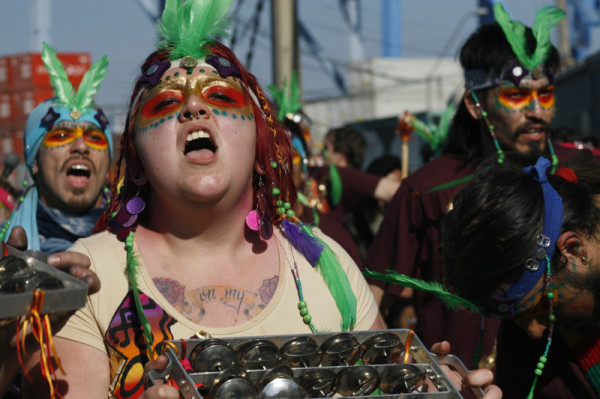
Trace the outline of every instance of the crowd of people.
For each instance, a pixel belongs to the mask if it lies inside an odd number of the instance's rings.
[[[36,330],[19,318],[0,320],[0,396],[6,398],[79,397],[96,398],[179,398],[176,386],[147,384],[147,372],[165,368],[167,359],[158,351],[164,340],[188,339],[202,332],[215,338],[410,328],[434,353],[454,353],[473,371],[465,377],[445,368],[454,385],[468,397],[471,387],[484,387],[485,397],[594,398],[600,394],[598,288],[600,166],[592,139],[578,147],[554,139],[551,124],[555,112],[554,85],[561,61],[548,32],[565,13],[554,6],[542,9],[532,29],[512,20],[499,2],[494,9],[497,22],[479,27],[463,45],[460,55],[466,86],[440,154],[402,180],[400,158],[385,155],[364,166],[366,142],[359,131],[348,126],[331,129],[324,140],[323,165],[316,162],[307,119],[296,100],[291,109],[279,92],[271,101],[255,77],[219,39],[226,29],[231,0],[167,0],[157,28],[157,47],[143,62],[133,87],[118,151],[106,116],[93,100],[109,64],[106,57],[93,64],[76,91],[71,85],[54,50],[45,43],[42,55],[56,95],[36,107],[27,119],[23,159],[34,182],[22,193],[7,186],[0,191],[3,210],[9,210],[0,230],[0,238],[14,247],[45,252],[47,262],[88,283],[87,305],[77,311],[50,315],[53,354],[40,353]],[[447,306],[448,298],[461,299],[462,308]],[[41,361],[48,355],[53,373]]]

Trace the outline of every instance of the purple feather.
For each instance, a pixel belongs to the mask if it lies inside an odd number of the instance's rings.
[[[324,248],[321,242],[313,236],[310,235],[302,231],[300,227],[292,223],[285,218],[282,223],[284,228],[284,231],[288,239],[291,243],[309,262],[314,267],[316,265]]]

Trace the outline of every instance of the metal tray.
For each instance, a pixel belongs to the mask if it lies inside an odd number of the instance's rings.
[[[454,387],[439,365],[446,365],[464,375],[468,374],[468,370],[458,358],[452,355],[437,357],[428,351],[417,336],[409,330],[403,329],[394,330],[362,331],[343,333],[327,333],[317,334],[219,338],[227,343],[234,351],[254,341],[268,341],[280,349],[288,342],[300,337],[310,337],[320,347],[327,341],[341,334],[351,335],[361,344],[359,359],[363,360],[366,349],[364,345],[368,340],[381,334],[391,334],[399,338],[400,344],[393,348],[395,355],[387,357],[372,357],[379,360],[375,363],[368,363],[381,379],[376,384],[381,384],[385,374],[401,370],[407,363],[412,370],[417,370],[429,379],[439,392],[414,392],[384,394],[378,391],[365,395],[344,396],[334,392],[331,397],[376,398],[410,398],[461,399],[461,395]],[[223,371],[187,372],[182,365],[181,359],[193,360],[196,347],[207,340],[201,339],[174,340],[162,345],[169,362],[165,370],[160,372],[152,370],[149,374],[149,378],[152,383],[159,379],[170,380],[172,384],[178,387],[182,397],[186,399],[198,399],[210,397],[208,391],[221,377]],[[289,367],[292,373],[293,381],[299,380],[304,374],[326,369],[338,376],[347,369],[356,369],[364,366],[361,361],[348,365],[325,366],[321,364],[297,367],[283,359],[277,364]],[[253,368],[245,370],[245,378],[257,387],[274,368]],[[483,396],[483,391],[478,388],[473,390],[475,396],[479,398]],[[256,397],[270,397],[263,395],[258,387]],[[405,356],[405,350],[408,346],[409,352]],[[318,395],[309,397],[310,398],[324,396]],[[197,386],[205,386],[199,390]]]
[[[78,309],[84,306],[86,302],[88,285],[86,283],[74,277],[69,274],[49,265],[45,261],[48,256],[38,251],[21,251],[7,245],[9,254],[25,260],[27,266],[36,270],[45,272],[62,281],[64,288],[50,289],[45,290],[45,295],[42,310],[42,314],[70,311]],[[31,305],[33,298],[33,292],[23,292],[19,293],[0,293],[0,319],[16,317],[29,314]],[[2,246],[0,246],[0,259],[4,258],[4,252]]]

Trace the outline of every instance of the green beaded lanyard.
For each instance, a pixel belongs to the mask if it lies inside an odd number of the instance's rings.
[[[539,359],[534,372],[535,376],[529,393],[526,399],[532,399],[535,387],[538,381],[539,377],[543,374],[543,370],[547,362],[549,350],[552,342],[554,323],[556,319],[556,315],[554,314],[553,307],[554,292],[552,290],[553,286],[551,276],[551,267],[549,258],[546,254],[546,268],[547,266],[546,275],[546,295],[549,301],[549,316],[548,316],[550,323],[547,341],[543,355]]]
[[[312,317],[308,311],[307,305],[304,299],[302,289],[302,285],[299,276],[299,271],[295,259],[294,260],[294,268],[292,268],[292,271],[298,292],[299,297],[298,308],[305,324],[307,324],[313,333],[318,333],[317,329],[312,322]]]

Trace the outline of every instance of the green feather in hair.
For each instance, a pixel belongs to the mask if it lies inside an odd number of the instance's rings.
[[[388,274],[371,271],[367,269],[363,274],[364,276],[387,282],[392,283],[430,293],[435,295],[445,303],[450,309],[463,308],[471,312],[481,314],[482,312],[478,306],[459,296],[448,291],[442,287],[442,285],[436,282],[428,282],[412,278],[406,275],[397,273],[393,271],[388,271]]]
[[[98,90],[101,83],[106,75],[108,64],[108,58],[105,56],[100,60],[93,64],[85,74],[76,93],[75,92],[62,63],[58,58],[56,52],[47,44],[43,42],[42,59],[49,74],[51,84],[54,89],[55,95],[59,100],[70,108],[79,111],[83,113],[93,107],[93,99]]]
[[[73,108],[72,103],[74,92],[72,84],[69,79],[62,63],[58,58],[56,52],[48,44],[44,42],[41,57],[49,74],[51,84],[54,90],[55,95],[59,100],[61,102],[67,105],[71,108]]]
[[[156,26],[159,36],[158,49],[170,49],[170,59],[174,60],[189,56],[202,60],[209,52],[205,45],[212,43],[219,38],[228,36],[227,31],[230,25],[230,19],[226,16],[234,0],[166,0],[165,6],[162,17]]]
[[[494,15],[496,20],[501,27],[517,58],[524,67],[531,70],[541,65],[545,60],[551,48],[550,37],[550,30],[567,14],[562,10],[553,6],[548,6],[544,7],[537,12],[534,26],[532,30],[537,41],[536,48],[534,52],[530,55],[527,48],[526,29],[522,23],[513,20],[500,2],[494,3]]]
[[[152,350],[153,338],[150,323],[145,314],[142,307],[137,280],[138,274],[138,268],[139,266],[137,256],[133,251],[134,239],[134,233],[132,230],[126,238],[127,262],[126,271],[131,287],[136,309],[136,313],[141,320],[138,320],[141,324],[150,360],[153,358],[153,348]]]
[[[550,30],[555,27],[558,22],[566,16],[565,10],[552,6],[547,6],[538,10],[532,30],[537,42],[537,45],[532,58],[538,65],[543,63],[546,59],[552,47],[550,40]]]
[[[283,121],[287,114],[294,114],[301,110],[303,104],[300,99],[300,89],[298,83],[297,73],[293,71],[291,79],[288,85],[285,80],[283,84],[284,88],[280,90],[274,85],[269,85],[268,88],[272,95],[275,102],[278,106],[278,112],[277,116],[279,121]]]
[[[106,74],[108,66],[108,59],[106,55],[104,57],[92,65],[83,78],[78,88],[73,100],[73,104],[75,108],[82,112],[92,107],[94,97],[98,90],[100,85]]]

